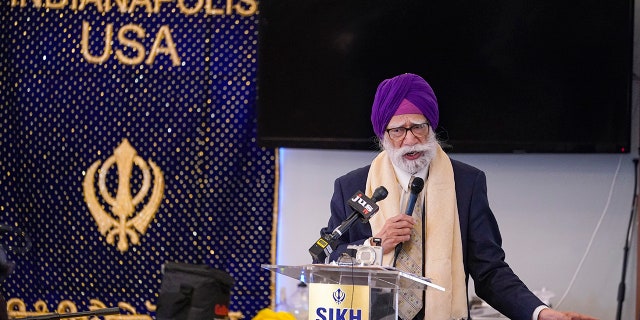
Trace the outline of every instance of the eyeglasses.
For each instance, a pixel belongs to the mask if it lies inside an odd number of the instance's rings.
[[[419,124],[416,124],[409,127],[399,127],[387,129],[386,131],[390,138],[397,141],[402,140],[406,137],[407,131],[411,131],[413,135],[417,138],[423,138],[427,136],[429,132],[429,123],[423,123]]]

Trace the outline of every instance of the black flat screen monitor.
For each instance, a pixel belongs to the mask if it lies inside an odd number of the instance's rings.
[[[258,78],[258,142],[265,147],[372,150],[377,148],[370,120],[370,110],[377,84],[382,80],[406,72],[419,74],[431,84],[438,99],[440,110],[440,126],[436,131],[451,152],[472,153],[629,153],[631,122],[631,96],[633,4],[630,0],[542,1],[508,0],[491,1],[419,0],[353,0],[343,1],[291,0],[265,0],[260,3]]]

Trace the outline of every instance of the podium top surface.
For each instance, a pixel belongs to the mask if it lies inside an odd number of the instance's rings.
[[[404,289],[418,289],[425,290],[430,287],[438,290],[445,291],[444,288],[431,282],[429,278],[422,277],[401,271],[391,267],[375,266],[342,266],[331,264],[312,264],[296,266],[276,265],[272,265],[262,264],[262,268],[308,283],[350,284],[354,284],[367,285],[373,288]]]

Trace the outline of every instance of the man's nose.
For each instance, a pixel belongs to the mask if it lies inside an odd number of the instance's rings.
[[[411,130],[407,130],[407,132],[403,141],[403,144],[408,145],[414,145],[419,143],[420,141],[413,133]]]

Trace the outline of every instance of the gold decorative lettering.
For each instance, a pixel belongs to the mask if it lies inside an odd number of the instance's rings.
[[[51,315],[46,303],[39,299],[34,305],[34,311],[26,311],[26,305],[22,299],[12,298],[7,301],[7,307],[9,318],[13,319]],[[150,315],[138,313],[136,309],[131,304],[124,302],[118,302],[118,306],[124,313],[113,315],[104,315],[104,320],[150,320],[154,319]],[[68,313],[74,313],[78,312],[77,306],[74,302],[67,300],[60,302],[55,312],[62,315]],[[90,299],[89,311],[93,311],[108,308],[103,302],[97,299]],[[241,312],[236,312],[230,311],[228,315],[230,320],[238,320],[245,318]],[[147,300],[144,304],[147,312],[155,312],[158,307]],[[77,317],[72,319],[79,320],[87,320],[98,319],[95,317],[90,318],[86,316],[82,317]]]
[[[26,305],[22,299],[12,298],[7,301],[7,309],[11,318],[21,318],[38,315],[44,314],[49,312],[48,308],[45,302],[39,299],[34,305],[35,312],[27,312]]]
[[[57,313],[75,313],[79,311],[76,305],[72,301],[68,300],[64,300],[59,303],[59,304],[57,308]]]
[[[146,7],[145,11],[148,13],[152,13],[153,12],[153,8],[151,3],[150,0],[132,0],[128,12],[131,13],[135,10],[137,6],[144,6]]]
[[[180,12],[186,15],[192,15],[197,13],[202,9],[203,5],[203,0],[197,0],[197,2],[194,7],[190,8],[188,8],[185,4],[185,0],[178,0],[177,4],[180,10]],[[208,4],[211,0],[207,0]]]
[[[52,0],[46,0],[45,2],[45,6],[46,8],[57,9],[61,9],[65,7],[68,3],[68,0],[62,0],[58,2],[56,2]]]
[[[98,12],[104,12],[104,8],[103,8],[101,0],[81,0],[79,10],[84,10],[87,4],[91,4],[92,3],[95,5]]]
[[[131,48],[138,53],[135,58],[130,58],[125,55],[122,50],[118,49],[116,51],[116,56],[123,64],[130,65],[135,65],[139,64],[143,62],[145,57],[145,47],[141,43],[134,40],[126,37],[126,33],[130,31],[135,32],[138,38],[144,39],[146,35],[145,30],[138,25],[130,24],[121,28],[118,32],[118,38],[119,42]]]
[[[172,0],[154,0],[155,5],[153,11],[155,13],[159,13],[161,8],[161,4],[164,2],[168,2],[167,3],[174,1]]]
[[[33,3],[34,7],[42,7],[42,0],[33,0]],[[19,0],[20,1],[19,4],[20,7],[26,7],[27,5],[27,0]],[[14,6],[18,6],[18,0],[12,0],[11,1],[11,6],[16,7]]]
[[[235,0],[227,0],[226,3],[226,13],[227,15],[231,15],[232,14],[233,6],[233,1]]]
[[[254,15],[257,11],[257,2],[254,0],[240,0],[240,3],[236,4],[235,7],[236,12],[242,16],[249,16]],[[245,8],[242,4],[244,3],[248,8]]]
[[[128,11],[128,0],[115,0],[115,4],[116,3],[118,7],[118,11],[123,12],[123,13]]]
[[[153,320],[149,315],[142,314],[138,314],[134,307],[131,304],[123,302],[119,302],[118,307],[128,313],[126,314],[122,315],[108,315],[104,316],[105,320]],[[91,306],[88,308],[92,311],[100,309],[106,308],[105,304],[99,300],[95,299],[90,299]],[[155,311],[156,307],[155,305],[151,305],[147,300],[145,306],[147,309],[147,311]]]
[[[81,46],[81,50],[82,54],[87,61],[91,63],[98,64],[105,62],[109,58],[111,51],[111,40],[113,36],[113,24],[111,23],[107,24],[105,32],[104,41],[104,45],[103,52],[101,56],[94,56],[90,53],[89,48],[89,35],[91,27],[88,21],[83,21],[82,32]]]
[[[9,318],[13,319],[29,317],[36,317],[40,316],[51,315],[46,303],[40,299],[34,305],[35,311],[26,311],[26,305],[22,299],[12,298],[7,302],[7,307]],[[152,320],[151,315],[137,313],[136,309],[129,303],[119,302],[118,307],[126,312],[125,314],[109,315],[103,316],[105,320]],[[61,314],[74,313],[78,312],[78,308],[74,302],[67,300],[61,301],[56,309],[56,314]],[[89,311],[95,311],[101,309],[108,308],[102,301],[95,299],[90,299]],[[146,300],[145,307],[150,312],[155,312],[157,307]],[[83,317],[77,317],[72,319],[79,320],[89,320],[98,318],[85,316]]]
[[[206,6],[205,10],[206,14],[213,15],[222,15],[224,14],[224,10],[223,9],[215,8],[213,6],[212,0],[206,0]]]
[[[148,57],[145,63],[150,65],[154,63],[155,58],[158,53],[169,54],[174,66],[179,66],[181,62],[180,58],[177,53],[176,46],[172,38],[169,27],[164,24],[159,30]],[[166,42],[167,47],[161,47],[161,45],[163,38]]]
[[[194,15],[204,11],[204,15],[229,15],[238,14],[244,17],[256,14],[258,9],[258,0],[223,0],[224,6],[216,7],[214,1],[218,2],[220,0],[113,0],[9,0],[12,7],[26,7],[28,3],[32,3],[34,7],[43,7],[47,9],[63,9],[68,7],[73,10],[85,10],[93,6],[96,12],[102,13],[109,12],[115,7],[120,13],[134,13],[139,7],[143,7],[145,12],[150,13],[160,13],[165,3],[175,3],[181,14]],[[193,3],[191,7],[189,5]]]

